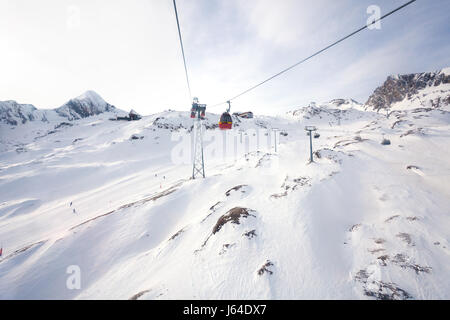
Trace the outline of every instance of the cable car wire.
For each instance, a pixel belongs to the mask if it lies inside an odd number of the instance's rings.
[[[412,0],[395,9],[386,14],[370,23],[364,26],[344,37],[338,40],[324,48],[318,51],[306,58],[294,64],[261,82],[255,85],[233,97],[224,102],[216,104],[209,108],[218,106],[227,103],[227,101],[231,101],[253,90],[271,80],[279,76],[301,64],[305,62],[336,45],[345,40],[368,28],[370,26],[380,21],[398,11],[415,2],[417,0]]]
[[[173,2],[175,14],[177,25],[178,30],[179,38],[182,54],[184,65],[185,72],[188,89],[190,97],[191,102],[192,101],[192,97],[189,79],[186,61],[184,49],[181,32],[180,26],[177,9],[175,0],[173,0]]]

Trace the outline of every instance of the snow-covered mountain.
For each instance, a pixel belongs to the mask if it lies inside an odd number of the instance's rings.
[[[352,108],[356,108],[361,107],[361,103],[360,103],[353,99],[332,99],[328,104],[329,106],[333,106],[335,108],[345,109]]]
[[[320,103],[318,104],[314,102],[305,107],[297,108],[287,113],[288,118],[289,118],[301,121],[306,121],[312,125],[326,125],[330,126],[339,124],[343,121],[344,122],[348,121],[353,122],[360,119],[366,122],[368,118],[376,116],[373,112],[364,111],[361,104],[352,99],[335,99],[328,102]]]
[[[440,71],[414,74],[389,76],[382,86],[376,89],[365,104],[366,108],[377,111],[384,109],[399,109],[410,108],[427,107],[436,108],[442,105],[450,105],[450,67]]]
[[[0,299],[111,299],[450,299],[450,219],[449,151],[450,105],[442,104],[433,108],[416,107],[414,100],[404,100],[405,108],[383,113],[369,110],[349,98],[296,109],[284,117],[256,116],[252,119],[234,119],[234,129],[225,133],[217,128],[218,115],[207,112],[204,152],[206,179],[191,180],[192,124],[188,111],[168,111],[144,117],[138,121],[110,121],[110,111],[72,121],[63,118],[27,122],[23,126],[0,125],[0,242],[3,246],[3,255],[0,259]],[[321,137],[313,139],[314,163],[309,163],[309,141],[304,125],[316,125]],[[74,288],[73,278],[77,273],[80,281]],[[281,134],[273,140],[275,127]],[[383,139],[389,140],[390,145],[381,145]]]
[[[2,122],[11,125],[18,125],[27,123],[29,121],[42,121],[46,122],[50,119],[63,121],[63,119],[71,121],[73,120],[80,119],[106,112],[111,112],[120,111],[105,101],[94,91],[88,91],[83,94],[69,101],[62,106],[52,110],[39,110],[34,106],[30,104],[20,104],[15,101],[0,101],[0,123]]]
[[[58,114],[69,119],[69,120],[80,119],[99,114],[106,112],[112,112],[116,110],[116,108],[105,101],[94,91],[88,91],[83,94],[69,101],[62,106],[54,110],[58,113]]]
[[[33,105],[27,104],[20,104],[15,101],[0,101],[0,121],[10,125],[16,125],[20,123],[23,124],[28,121],[32,121],[36,120],[45,121],[44,114],[41,113],[42,117],[38,117],[38,110]]]

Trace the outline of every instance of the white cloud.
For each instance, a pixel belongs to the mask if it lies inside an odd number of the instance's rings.
[[[53,108],[89,89],[97,91],[109,102],[124,108],[134,108],[143,115],[169,108],[188,109],[189,102],[173,10],[172,1],[150,0],[111,1],[101,0],[44,0],[38,1],[16,0],[0,0],[0,38],[3,44],[0,54],[0,100],[14,99],[20,102],[33,103],[38,107]],[[365,23],[367,18],[366,7],[374,2],[367,0],[317,1],[289,0],[179,0],[178,6],[193,93],[209,105],[231,97],[305,57]],[[235,101],[236,108],[245,109],[256,107],[262,112],[273,113],[275,106],[305,104],[312,100],[318,101],[344,96],[365,100],[371,92],[389,73],[423,71],[443,66],[450,55],[446,27],[445,0],[435,0],[441,4],[432,6],[422,1],[383,22],[381,30],[367,31],[356,36]],[[384,14],[398,4],[386,0],[377,0]],[[80,25],[67,25],[73,17],[72,5],[79,8]]]

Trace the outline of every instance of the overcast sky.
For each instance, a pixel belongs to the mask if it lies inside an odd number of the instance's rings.
[[[95,90],[109,103],[126,110],[133,108],[145,115],[171,108],[178,110],[189,109],[190,100],[187,89],[178,38],[172,0],[0,0],[0,100],[15,100],[21,103],[30,103],[39,108],[55,108],[87,90]],[[408,1],[406,0],[179,0],[177,2],[193,96],[199,97],[201,103],[212,105],[229,98],[364,25],[369,17],[366,9],[371,5],[378,5],[382,15]],[[278,114],[313,101],[321,102],[336,98],[354,98],[362,103],[391,74],[431,71],[450,66],[450,0],[418,0],[417,2],[382,21],[380,30],[366,30],[235,101],[232,111],[252,110],[257,113]],[[222,112],[220,108],[208,109],[212,112]]]

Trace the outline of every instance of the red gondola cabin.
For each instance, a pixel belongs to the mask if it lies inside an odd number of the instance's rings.
[[[224,112],[221,116],[219,122],[219,128],[223,130],[228,130],[232,128],[232,119],[231,115],[227,112]]]

